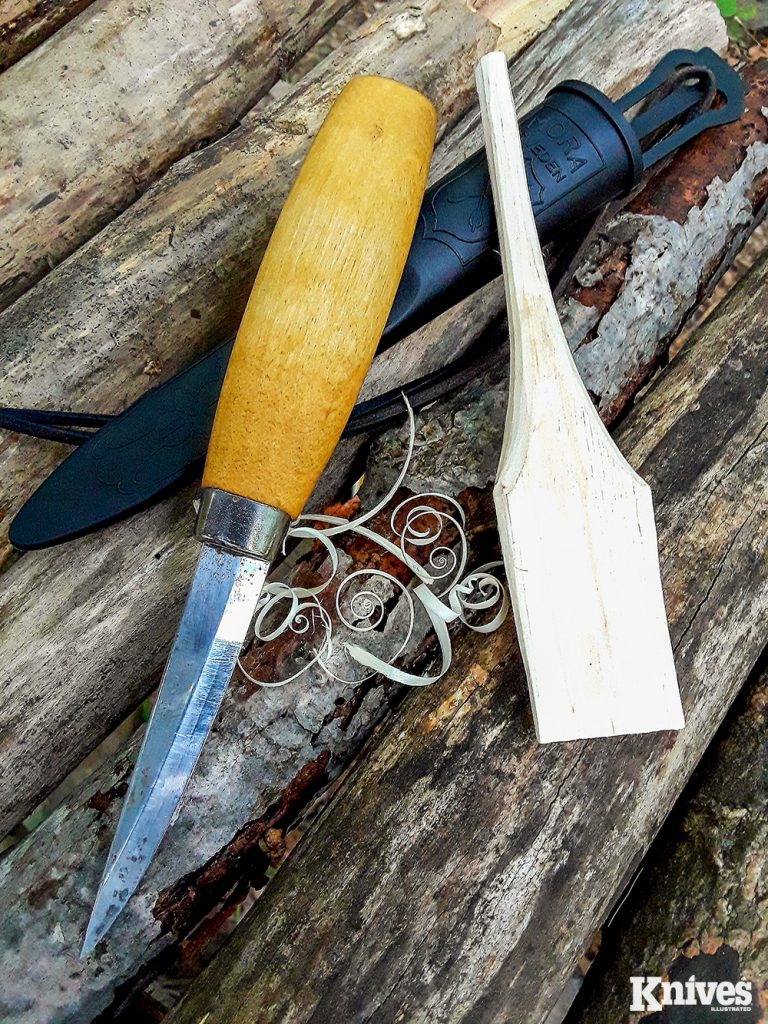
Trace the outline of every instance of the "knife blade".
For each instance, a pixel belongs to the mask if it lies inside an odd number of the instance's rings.
[[[135,891],[176,812],[224,694],[272,563],[279,551],[292,517],[298,515],[340,436],[376,346],[400,278],[422,198],[435,132],[435,111],[427,99],[405,86],[384,78],[362,77],[348,83],[332,106],[298,174],[266,249],[230,358],[216,412],[203,475],[203,492],[196,530],[203,547],[114,837],[83,942],[81,957],[91,953]]]
[[[160,692],[137,760],[85,936],[81,957],[87,955],[107,932],[130,895],[135,891],[171,820],[204,743],[235,665],[267,574],[269,563],[204,546],[199,556],[191,588],[163,677]]]
[[[744,88],[737,72],[707,48],[698,51],[676,50],[668,53],[644,81],[616,103],[584,82],[562,82],[521,123],[529,191],[541,242],[548,241],[568,224],[634,188],[644,170],[702,130],[740,117],[744,104]],[[231,345],[230,340],[137,401],[82,444],[46,479],[18,513],[10,528],[10,543],[22,550],[41,548],[83,535],[149,505],[200,470]],[[499,274],[495,223],[486,156],[481,149],[427,190],[405,268],[380,345],[384,349]],[[650,96],[654,102],[630,123],[624,114]],[[349,423],[352,430],[362,426],[369,411],[358,407]],[[712,93],[723,100],[715,109],[705,105]],[[686,69],[697,69],[687,80]],[[683,117],[685,123],[668,132]]]

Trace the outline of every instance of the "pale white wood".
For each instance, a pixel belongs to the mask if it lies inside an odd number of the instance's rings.
[[[656,532],[650,488],[628,465],[606,431],[582,383],[561,328],[546,275],[527,190],[525,168],[505,57],[500,51],[483,57],[478,67],[477,82],[495,203],[510,328],[511,352],[510,400],[494,497],[519,640],[526,669],[538,739],[544,742],[682,728],[683,716],[661,586]]]

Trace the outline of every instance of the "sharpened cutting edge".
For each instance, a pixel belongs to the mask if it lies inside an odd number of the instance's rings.
[[[269,562],[222,551],[203,545],[192,584],[158,696],[138,758],[83,943],[81,957],[87,956],[106,932],[134,892],[175,813],[216,714],[233,671],[267,575]]]

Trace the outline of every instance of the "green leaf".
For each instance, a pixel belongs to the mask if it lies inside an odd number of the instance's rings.
[[[718,7],[722,16],[725,18],[737,17],[743,20],[750,20],[757,16],[758,11],[756,2],[744,2],[744,0],[717,0]]]

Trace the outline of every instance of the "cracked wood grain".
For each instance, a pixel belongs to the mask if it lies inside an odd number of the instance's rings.
[[[202,143],[226,133],[349,4],[348,0],[301,0],[288,6],[274,0],[201,0],[194,4],[168,0],[139,4],[125,0],[97,0],[50,38],[32,57],[5,71],[0,80],[0,308],[6,307],[140,196],[171,164]]]
[[[752,271],[631,413],[617,436],[619,446],[654,490],[667,609],[687,719],[682,732],[537,746],[512,624],[489,637],[457,635],[454,667],[442,681],[407,700],[252,912],[168,1019],[171,1024],[261,1021],[287,1024],[332,1022],[543,1022],[577,960],[659,828],[766,643],[768,511],[768,354],[764,342],[764,312],[768,286],[768,259]],[[421,473],[434,478],[435,453],[488,415],[481,388],[470,401],[445,407],[446,436],[415,451]],[[457,714],[449,698],[470,677],[482,679]],[[489,454],[483,469],[490,480],[495,462]],[[503,416],[495,420],[496,442],[501,440]],[[487,389],[503,391],[505,385],[488,381]]]
[[[436,175],[458,162],[469,144],[475,150],[482,144],[471,116],[449,131],[474,102],[474,64],[503,37],[506,56],[513,57],[525,46],[512,71],[522,107],[528,108],[563,77],[583,77],[615,95],[643,76],[670,45],[724,47],[724,26],[711,0],[693,0],[678,11],[657,0],[580,1],[559,16],[537,46],[530,35],[543,29],[542,16],[558,6],[495,0],[488,15],[470,12],[464,0],[390,3],[282,98],[259,106],[229,136],[179,162],[135,203],[0,316],[0,345],[6,350],[0,404],[113,413],[233,332],[239,322],[253,275],[297,165],[335,93],[353,73],[379,72],[400,79],[426,93],[440,112],[440,131],[449,133],[437,154]],[[3,481],[0,528],[65,453],[65,448],[5,435],[0,452],[0,475]],[[601,35],[607,48],[597,55]],[[593,30],[599,16],[600,34]]]

